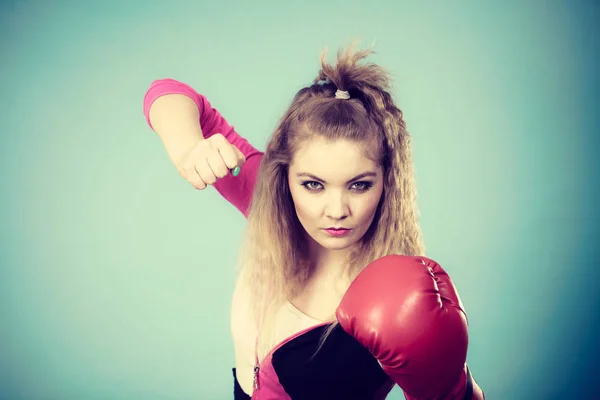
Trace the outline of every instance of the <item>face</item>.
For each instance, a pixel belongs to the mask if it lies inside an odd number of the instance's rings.
[[[294,156],[289,168],[288,181],[298,219],[311,239],[322,248],[329,250],[343,250],[358,242],[369,228],[376,212],[383,190],[383,170],[376,162],[367,157],[367,145],[344,140],[330,141],[315,139],[304,143]]]

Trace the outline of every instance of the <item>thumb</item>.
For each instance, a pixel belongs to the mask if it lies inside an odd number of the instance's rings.
[[[232,145],[235,154],[237,159],[236,167],[230,169],[231,174],[235,177],[235,176],[239,175],[241,167],[243,166],[246,160],[246,159],[243,153],[234,145]]]
[[[242,167],[246,160],[246,159],[243,153],[235,146],[233,146],[238,160],[238,166],[241,167]]]

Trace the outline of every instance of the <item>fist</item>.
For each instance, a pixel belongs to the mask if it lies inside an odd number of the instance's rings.
[[[228,141],[222,134],[217,133],[205,139],[200,140],[176,165],[178,171],[181,176],[199,190],[203,190],[209,185],[213,185],[217,180],[226,176],[230,170],[236,167],[242,167],[246,160],[242,152]]]

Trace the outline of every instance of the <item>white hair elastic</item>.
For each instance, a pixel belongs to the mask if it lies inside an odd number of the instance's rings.
[[[347,91],[343,91],[338,89],[335,94],[335,98],[338,99],[349,99],[350,97],[349,92]]]

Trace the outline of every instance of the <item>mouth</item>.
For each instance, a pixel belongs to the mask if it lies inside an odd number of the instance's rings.
[[[338,237],[343,236],[349,233],[351,230],[350,228],[332,227],[324,229],[330,236]]]

